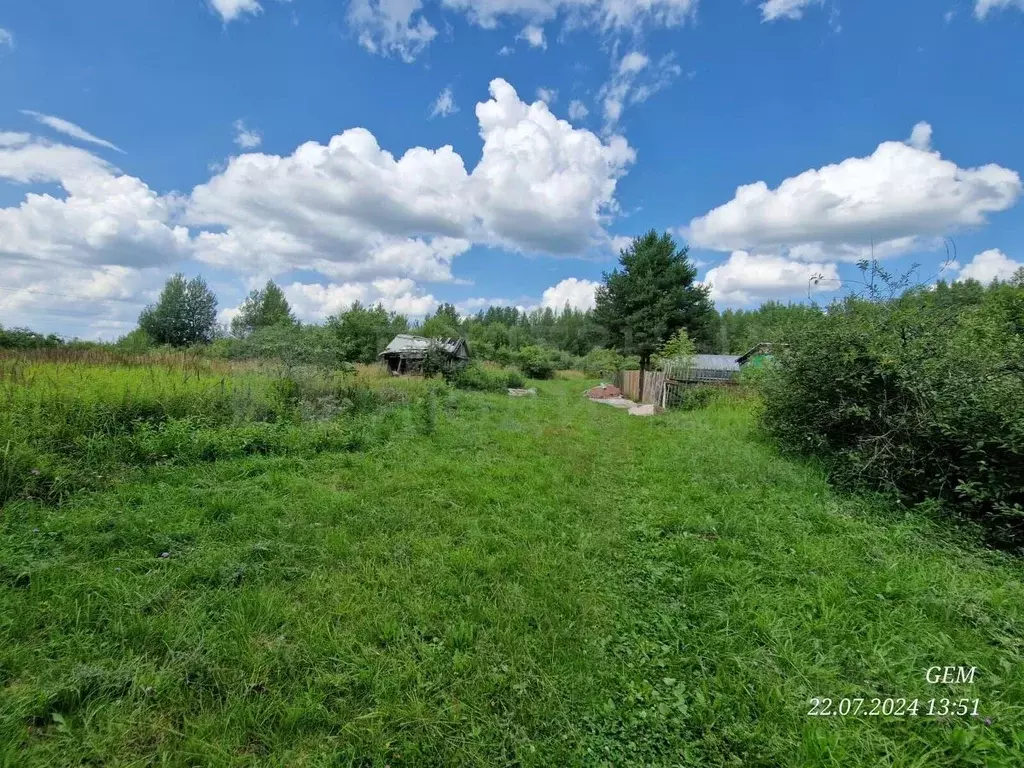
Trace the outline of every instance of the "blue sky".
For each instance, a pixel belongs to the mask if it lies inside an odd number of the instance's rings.
[[[417,316],[448,300],[467,312],[489,303],[588,307],[603,270],[611,269],[623,239],[655,227],[688,242],[719,307],[755,306],[767,299],[806,300],[810,275],[825,275],[817,300],[856,276],[855,261],[872,252],[897,272],[919,262],[921,279],[931,278],[946,258],[945,238],[955,242],[956,262],[945,267],[947,279],[1006,277],[1024,261],[1021,171],[1024,167],[1024,0],[289,0],[43,0],[0,7],[0,323],[108,339],[125,332],[171,271],[204,274],[217,291],[224,320],[250,289],[273,277],[306,320],[318,320],[359,299]]]

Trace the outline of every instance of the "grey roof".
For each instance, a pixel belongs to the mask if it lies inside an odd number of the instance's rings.
[[[433,345],[437,345],[450,354],[458,356],[468,356],[468,349],[464,340],[460,339],[434,339],[406,334],[399,334],[392,340],[381,354],[381,356],[392,354],[407,354],[422,355]]]
[[[694,355],[687,358],[673,361],[667,361],[662,365],[668,378],[683,381],[733,381],[740,370],[740,364],[737,356],[727,355]]]
[[[695,355],[693,361],[692,367],[697,370],[729,372],[738,372],[740,369],[740,364],[737,357],[726,355]]]
[[[707,370],[733,372],[738,372],[740,368],[738,357],[729,355],[717,355],[700,354],[691,356],[688,367],[697,370]]]

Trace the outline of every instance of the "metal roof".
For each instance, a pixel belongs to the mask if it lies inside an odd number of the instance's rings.
[[[738,357],[727,355],[694,355],[693,367],[705,370],[736,371],[740,371],[740,365]]]
[[[673,364],[672,368],[688,368],[694,370],[702,370],[732,372],[737,372],[741,369],[738,357],[729,355],[718,355],[698,354],[688,358],[683,362]]]
[[[464,354],[468,355],[468,349],[463,339],[434,339],[406,334],[399,334],[392,340],[381,354],[381,356],[392,354],[424,354],[433,346],[438,346],[450,354],[455,355]]]
[[[735,379],[740,370],[739,360],[736,356],[726,355],[695,355],[684,358],[663,362],[663,369],[669,379],[675,379],[681,381],[731,381]]]

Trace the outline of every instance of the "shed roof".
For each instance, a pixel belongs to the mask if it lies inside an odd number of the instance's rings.
[[[736,372],[740,370],[740,365],[738,357],[729,355],[718,355],[698,354],[690,357],[684,366],[696,370],[722,371],[725,372]]]
[[[695,381],[726,382],[735,380],[740,370],[740,365],[736,356],[726,355],[695,355],[672,361],[666,361],[662,366],[668,378],[683,381]]]
[[[387,346],[380,356],[396,354],[404,354],[423,355],[433,346],[437,346],[452,355],[468,357],[468,346],[464,339],[452,339],[442,338],[434,339],[408,334],[398,334]]]

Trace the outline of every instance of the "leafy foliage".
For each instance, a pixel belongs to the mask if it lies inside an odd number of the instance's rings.
[[[46,335],[32,331],[26,328],[5,328],[0,325],[0,349],[38,349],[59,347],[65,344],[64,340],[55,334]]]
[[[934,290],[913,290],[897,299],[876,301],[850,297],[787,335],[787,343],[762,383],[765,429],[788,449],[822,457],[841,483],[897,491],[909,503],[935,499],[986,524],[1003,544],[1024,544],[1024,288],[1010,284],[981,285],[969,282],[937,285]]]
[[[408,332],[409,328],[408,320],[405,316],[385,310],[383,306],[365,307],[357,301],[348,310],[328,319],[326,326],[334,333],[340,345],[344,359],[352,362],[369,363],[376,362],[379,354],[397,334]]]
[[[154,346],[153,340],[149,336],[142,328],[136,328],[121,337],[115,342],[114,347],[120,351],[130,354],[141,354],[146,352]]]
[[[252,291],[240,307],[238,314],[231,320],[231,332],[235,337],[243,338],[257,330],[280,325],[294,325],[296,321],[289,304],[282,290],[272,280],[267,282],[264,288]]]
[[[283,323],[260,328],[242,338],[219,339],[212,344],[210,350],[211,355],[228,359],[259,359],[279,361],[289,366],[306,365],[342,370],[349,366],[347,359],[349,349],[330,328],[324,326]]]
[[[435,313],[426,316],[417,333],[427,338],[440,339],[446,339],[459,338],[460,332],[461,320],[455,306],[447,302],[439,306]]]
[[[679,329],[664,345],[660,351],[660,357],[667,359],[682,359],[691,357],[697,353],[696,346],[687,333],[686,329]]]
[[[527,377],[533,379],[545,380],[553,378],[556,365],[550,351],[535,345],[529,345],[519,349],[515,356],[515,361],[518,366]]]
[[[790,333],[803,327],[821,315],[821,308],[813,305],[803,304],[784,304],[770,300],[758,308],[750,310],[738,309],[725,309],[717,319],[715,333],[715,351],[721,354],[743,354],[761,342],[783,342]]]
[[[466,390],[486,392],[502,392],[510,388],[522,388],[525,384],[525,379],[523,373],[516,369],[493,368],[474,362],[453,372],[448,381],[457,388]]]
[[[438,376],[448,377],[454,374],[463,363],[453,360],[442,345],[432,340],[426,351],[420,367],[421,373],[428,378]]]
[[[157,344],[166,344],[179,347],[210,343],[215,338],[217,300],[201,275],[187,281],[183,274],[179,273],[172,276],[166,283],[156,304],[148,306],[139,316],[139,327]]]

